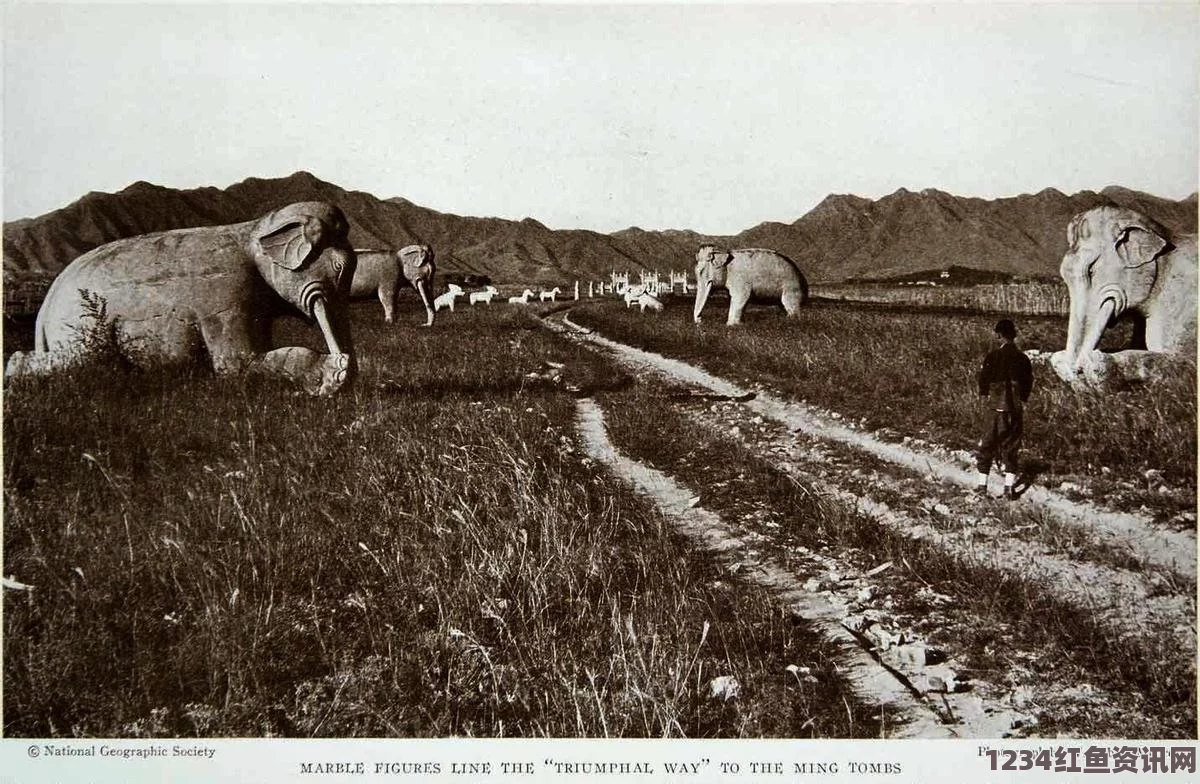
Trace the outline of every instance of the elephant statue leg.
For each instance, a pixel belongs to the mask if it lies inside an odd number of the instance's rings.
[[[781,302],[787,316],[794,317],[798,315],[799,309],[805,300],[800,290],[785,290],[782,295]]]
[[[393,323],[395,305],[396,301],[397,291],[395,287],[381,286],[378,290],[378,298],[383,308],[385,323],[389,324]]]
[[[737,325],[741,324],[742,315],[745,307],[749,300],[751,292],[749,288],[737,287],[730,290],[730,303],[727,321],[727,325]]]

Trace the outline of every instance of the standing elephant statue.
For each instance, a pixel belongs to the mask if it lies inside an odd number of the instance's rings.
[[[795,316],[800,306],[808,301],[808,285],[805,277],[793,261],[776,251],[765,249],[741,249],[726,251],[711,245],[700,246],[696,258],[695,275],[697,283],[694,310],[694,321],[698,323],[711,290],[715,287],[726,287],[730,295],[730,305],[727,320],[728,325],[740,324],[743,311],[751,296],[779,299],[788,316]]]
[[[347,240],[348,222],[339,207],[323,202],[300,202],[283,207],[258,220],[232,225],[181,229],[126,238],[100,246],[75,259],[55,278],[35,319],[35,351],[14,353],[6,368],[6,377],[46,373],[87,360],[95,339],[89,339],[88,317],[98,321],[92,327],[112,330],[111,338],[135,357],[169,362],[210,359],[216,373],[255,371],[296,381],[312,394],[329,395],[341,388],[356,372],[344,303],[357,259]],[[330,353],[323,354],[296,346],[269,350],[271,320],[294,308],[318,325]]]
[[[1155,377],[1157,368],[1175,355],[1195,357],[1197,330],[1197,244],[1195,234],[1172,239],[1162,225],[1128,208],[1100,206],[1074,216],[1067,228],[1068,247],[1059,270],[1070,291],[1070,309],[1066,350],[1051,354],[1050,363],[1063,380],[1097,384],[1115,378],[1146,379]],[[1110,354],[1096,350],[1105,329],[1121,318],[1134,320],[1131,349]]]
[[[426,313],[426,328],[434,323],[435,311],[430,293],[436,270],[434,252],[430,246],[416,244],[394,251],[357,249],[358,265],[350,290],[350,298],[363,299],[377,296],[383,307],[385,323],[392,323],[395,305],[401,288],[400,281],[402,276],[419,294]]]

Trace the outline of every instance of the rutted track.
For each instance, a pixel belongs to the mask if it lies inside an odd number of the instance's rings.
[[[854,636],[840,624],[840,616],[831,605],[804,589],[797,577],[769,560],[756,560],[745,573],[750,580],[776,591],[782,601],[826,638],[843,646],[843,674],[863,701],[891,711],[898,723],[891,737],[947,738],[952,737],[994,737],[1010,727],[1012,716],[1002,711],[969,713],[962,705],[955,713],[961,723],[952,727],[943,722],[942,717],[914,695],[913,690],[903,676],[884,666],[862,649]],[[746,566],[747,547],[715,514],[693,503],[693,493],[666,475],[619,454],[608,440],[601,410],[592,399],[581,399],[578,404],[580,433],[589,456],[611,468],[616,475],[653,499],[676,528],[707,549]]]
[[[1043,490],[1028,493],[1018,507],[1035,510],[1139,560],[1147,569],[1131,569],[1088,560],[1018,536],[998,535],[991,525],[978,525],[979,505],[951,487],[974,482],[972,474],[942,458],[884,442],[832,422],[828,414],[740,387],[691,366],[603,338],[570,322],[545,322],[552,329],[594,345],[635,370],[644,381],[706,390],[692,399],[717,398],[728,402],[693,406],[693,413],[711,425],[714,416],[726,429],[825,496],[869,516],[905,536],[928,542],[959,560],[1035,581],[1058,600],[1080,608],[1124,638],[1155,628],[1178,638],[1180,667],[1195,659],[1195,608],[1194,595],[1195,539],[1189,535],[1155,529],[1145,518],[1097,509]],[[789,560],[790,570],[759,556],[754,535],[728,526],[711,512],[679,505],[695,495],[660,473],[615,454],[604,438],[599,409],[589,400],[581,404],[581,432],[594,455],[612,465],[614,471],[657,499],[667,517],[696,542],[751,569],[737,572],[743,577],[773,587],[798,616],[833,638],[854,640],[861,648],[849,654],[859,675],[850,679],[868,701],[890,703],[910,718],[900,732],[921,736],[1000,737],[1033,705],[1013,703],[1010,678],[1008,686],[973,680],[969,695],[927,694],[923,702],[914,683],[935,672],[900,664],[886,651],[873,650],[871,641],[839,628],[845,606],[838,608],[837,596],[817,595],[803,580],[820,574],[820,556]],[[925,495],[943,498],[936,511],[916,505]],[[1033,704],[1073,699],[1070,687]],[[871,496],[879,486],[892,490],[891,506]]]
[[[1157,528],[1145,516],[1110,511],[1074,501],[1046,489],[1031,487],[1022,498],[1024,502],[1038,505],[1049,514],[1068,524],[1081,527],[1102,541],[1130,550],[1135,556],[1149,565],[1171,570],[1191,581],[1195,581],[1197,572],[1197,545],[1195,535]],[[754,397],[746,403],[747,407],[794,430],[802,431],[815,437],[845,444],[886,461],[933,478],[969,487],[974,481],[974,473],[935,455],[917,452],[904,446],[883,442],[867,434],[839,425],[807,406],[782,400],[762,391],[755,391]],[[561,320],[579,337],[607,350],[624,363],[649,368],[678,380],[733,398],[746,398],[751,391],[683,362],[655,354],[608,339],[574,323],[565,314]]]

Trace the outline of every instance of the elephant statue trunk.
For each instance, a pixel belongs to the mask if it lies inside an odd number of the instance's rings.
[[[1113,324],[1126,308],[1123,303],[1124,297],[1119,291],[1109,290],[1096,296],[1090,300],[1082,297],[1072,301],[1069,315],[1067,345],[1065,350],[1067,360],[1074,364],[1084,355],[1097,347],[1105,330]]]
[[[1154,367],[1163,363],[1164,355],[1185,353],[1196,344],[1197,277],[1195,236],[1181,237],[1173,242],[1162,225],[1128,208],[1101,206],[1076,215],[1067,226],[1067,247],[1059,271],[1071,295],[1066,349],[1052,354],[1049,362],[1059,376],[1068,382],[1102,383],[1116,377],[1142,380],[1154,377]],[[1097,350],[1105,330],[1121,319],[1134,319],[1135,329],[1129,350],[1105,354]]]

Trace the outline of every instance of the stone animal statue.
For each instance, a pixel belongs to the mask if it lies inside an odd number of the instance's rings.
[[[464,290],[456,284],[452,283],[447,285],[447,290],[434,299],[434,310],[435,312],[447,306],[452,313],[455,307],[455,300],[464,294]]]
[[[639,296],[636,301],[639,307],[640,311],[644,313],[647,308],[654,312],[661,312],[664,307],[661,301],[653,294],[646,290]]]
[[[525,289],[520,296],[513,296],[508,298],[508,303],[513,304],[526,305],[535,294],[529,289]]]
[[[398,251],[361,249],[356,251],[359,263],[351,285],[350,295],[352,299],[363,299],[377,296],[383,307],[385,323],[392,323],[396,301],[400,291],[402,276],[418,293],[426,312],[425,326],[431,326],[435,318],[435,310],[432,304],[430,292],[436,271],[434,252],[430,246],[415,244],[406,246]]]
[[[469,302],[472,306],[479,302],[490,305],[493,299],[499,292],[494,286],[488,285],[485,289],[469,293]]]
[[[340,208],[322,201],[289,204],[259,219],[232,225],[180,229],[122,239],[97,247],[74,260],[55,278],[36,317],[34,351],[13,353],[6,368],[6,377],[45,373],[79,363],[88,357],[89,318],[98,322],[100,309],[113,340],[133,358],[171,362],[209,360],[217,373],[257,372],[289,379],[316,395],[331,395],[352,378],[356,370],[348,326],[346,297],[357,263],[347,239],[348,223]],[[294,346],[270,350],[270,325],[275,316],[297,311],[320,328],[329,354]]]
[[[1074,216],[1067,228],[1068,247],[1059,270],[1070,291],[1070,309],[1066,349],[1051,355],[1050,363],[1061,378],[1074,383],[1098,384],[1115,379],[1154,379],[1158,370],[1177,356],[1195,357],[1197,333],[1197,242],[1195,234],[1172,238],[1161,225],[1134,210],[1102,205]],[[1105,329],[1119,319],[1132,319],[1135,328],[1129,350],[1106,354],[1096,350]]]
[[[788,316],[793,317],[808,298],[808,286],[806,278],[793,261],[776,251],[765,249],[742,249],[727,251],[711,245],[702,245],[697,253],[695,266],[696,290],[694,309],[694,321],[700,323],[702,311],[713,287],[726,287],[730,295],[730,305],[727,320],[728,325],[740,324],[743,310],[751,296],[780,300]]]
[[[562,290],[558,287],[554,287],[551,291],[543,290],[539,292],[539,301],[555,301],[557,296]]]

